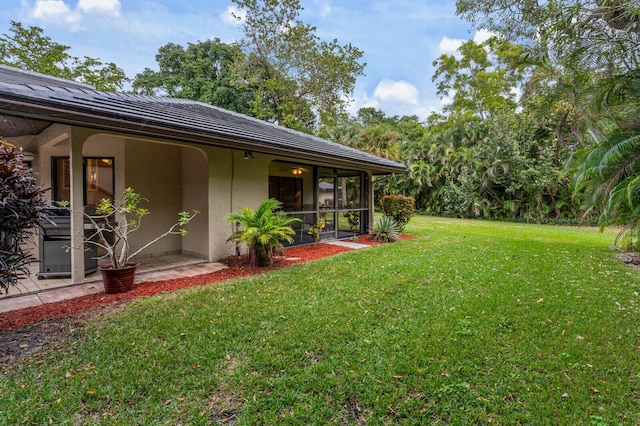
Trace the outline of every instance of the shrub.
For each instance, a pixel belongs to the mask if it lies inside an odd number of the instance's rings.
[[[388,216],[384,216],[374,223],[372,230],[373,238],[377,241],[388,242],[392,242],[397,241],[399,237],[401,232],[400,228],[397,223],[392,217]]]
[[[37,185],[30,168],[24,163],[22,153],[13,146],[0,142],[0,290],[8,291],[10,286],[16,286],[19,279],[29,276],[28,264],[35,260],[28,249],[23,246],[34,234],[40,221],[44,218],[44,210],[47,204],[43,188]]]
[[[384,215],[393,218],[399,228],[400,232],[404,231],[405,226],[407,225],[411,218],[416,212],[415,201],[414,197],[401,195],[387,195],[382,197],[380,201],[381,208]]]
[[[246,243],[249,249],[250,261],[251,266],[258,266],[271,265],[273,253],[283,247],[283,242],[293,242],[291,235],[295,233],[290,225],[301,220],[287,216],[285,212],[278,210],[281,206],[280,202],[274,199],[267,199],[260,203],[256,212],[245,206],[241,208],[241,213],[233,213],[227,216],[227,221],[231,223],[238,223],[242,225],[242,229],[237,229],[227,240],[239,243]]]

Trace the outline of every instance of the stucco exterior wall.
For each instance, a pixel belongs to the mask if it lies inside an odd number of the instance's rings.
[[[235,253],[235,245],[225,242],[233,231],[232,225],[226,221],[226,216],[232,212],[238,212],[243,205],[255,209],[261,201],[268,197],[269,156],[254,153],[254,158],[245,160],[243,151],[211,147],[204,149],[209,158],[209,249],[213,259],[219,259],[224,258]]]
[[[209,170],[207,156],[198,148],[181,147],[182,175],[181,181],[182,193],[182,207],[181,211],[193,212],[195,210],[200,213],[188,224],[187,230],[188,234],[182,238],[182,252],[194,256],[209,260],[215,260],[209,258],[208,236],[208,204],[209,200],[208,185],[208,176]]]
[[[142,226],[136,233],[132,246],[132,250],[137,250],[142,244],[151,240],[169,228],[178,218],[177,213],[182,211],[182,195],[181,190],[182,168],[182,151],[180,147],[137,140],[126,140],[125,145],[125,176],[124,185],[131,188],[148,200],[141,205],[152,213],[144,218]],[[169,236],[162,239],[145,251],[145,255],[159,255],[180,252],[182,245],[181,236]]]
[[[225,220],[229,213],[239,211],[243,205],[254,209],[269,196],[269,175],[290,176],[290,170],[280,170],[282,160],[305,167],[303,195],[304,209],[313,208],[314,186],[312,164],[278,156],[253,152],[253,159],[244,159],[244,150],[195,145],[191,146],[170,141],[157,141],[128,138],[122,135],[99,133],[91,130],[59,125],[53,125],[37,138],[37,150],[31,140],[27,146],[37,154],[33,162],[34,170],[39,173],[39,181],[47,187],[51,185],[51,157],[69,157],[71,149],[69,135],[83,142],[82,153],[83,157],[114,157],[115,197],[120,198],[125,187],[132,187],[149,201],[143,204],[152,213],[143,219],[143,225],[132,239],[134,250],[165,231],[177,221],[177,212],[197,210],[201,213],[187,228],[187,237],[172,236],[163,239],[145,251],[141,256],[153,256],[171,253],[183,253],[213,261],[221,259],[235,253],[235,245],[226,241],[234,227]],[[320,166],[332,168],[331,163],[315,164]],[[369,215],[369,222],[373,222],[373,215]],[[243,254],[247,248],[242,247]]]

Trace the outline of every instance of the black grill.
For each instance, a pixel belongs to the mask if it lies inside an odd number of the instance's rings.
[[[69,248],[71,245],[71,218],[69,208],[51,207],[47,209],[48,211],[48,219],[41,222],[41,226],[39,234],[39,271],[36,275],[39,279],[69,277],[71,276],[71,252]],[[85,247],[84,258],[85,274],[94,273],[97,269],[96,248],[90,244]],[[85,221],[85,237],[93,233],[90,229],[91,222]]]

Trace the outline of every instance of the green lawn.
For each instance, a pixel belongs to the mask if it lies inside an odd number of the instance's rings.
[[[0,378],[0,422],[7,424],[218,424],[471,424],[640,424],[640,275],[616,259],[608,247],[614,235],[590,229],[416,217],[407,229],[414,239],[343,254],[256,277],[139,300],[108,317],[90,323],[79,338],[64,345],[61,351],[41,353],[18,365],[4,366]]]

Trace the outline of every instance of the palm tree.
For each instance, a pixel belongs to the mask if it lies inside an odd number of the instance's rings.
[[[278,210],[282,204],[274,199],[267,199],[260,203],[256,212],[245,206],[241,208],[241,213],[233,213],[227,216],[227,222],[243,225],[241,229],[237,229],[227,240],[239,243],[246,243],[249,249],[250,266],[256,266],[272,265],[273,261],[273,253],[283,248],[283,242],[293,243],[291,235],[296,234],[290,225],[301,220],[286,215],[284,211]]]
[[[640,130],[632,133],[622,132],[616,132],[600,144],[582,150],[577,153],[574,165],[576,172],[574,183],[575,191],[584,191],[586,212],[598,211],[601,225],[621,224],[625,226],[614,242],[614,245],[622,235],[629,232],[634,233],[638,231],[638,221],[640,217]]]
[[[390,125],[383,123],[363,128],[360,133],[357,148],[366,152],[385,158],[397,161],[400,155],[399,146],[400,134],[392,129]]]

